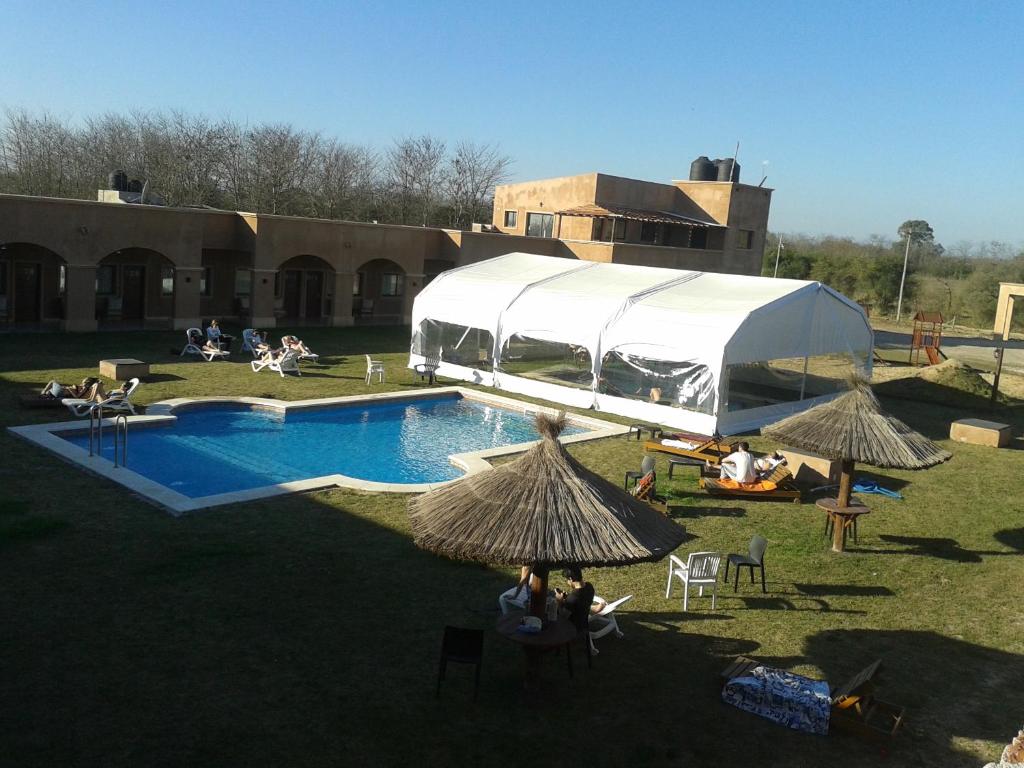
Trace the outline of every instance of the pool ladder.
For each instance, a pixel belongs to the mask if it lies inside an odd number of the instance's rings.
[[[127,416],[123,413],[117,413],[114,418],[114,467],[117,468],[120,454],[120,466],[125,466],[127,461],[128,427]],[[101,405],[97,404],[89,410],[89,457],[102,454],[103,417]]]

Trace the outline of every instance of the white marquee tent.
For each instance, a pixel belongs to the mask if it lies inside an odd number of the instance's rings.
[[[411,364],[440,359],[440,374],[574,406],[588,407],[703,434],[730,434],[755,428],[820,402],[840,391],[853,365],[869,376],[874,335],[860,306],[822,283],[591,262],[515,253],[447,271],[433,280],[414,301]]]

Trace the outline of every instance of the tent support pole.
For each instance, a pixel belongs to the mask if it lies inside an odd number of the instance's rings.
[[[805,396],[805,390],[806,382],[809,360],[809,356],[805,356],[803,370],[800,393],[800,398],[801,402]]]

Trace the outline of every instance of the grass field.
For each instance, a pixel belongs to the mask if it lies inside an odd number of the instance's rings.
[[[471,669],[451,666],[439,701],[433,693],[441,629],[447,623],[490,629],[496,617],[496,595],[512,582],[511,571],[446,561],[417,549],[410,540],[404,497],[333,491],[215,509],[176,519],[111,484],[80,471],[4,432],[0,434],[0,617],[0,766],[498,765],[771,766],[872,765],[979,766],[997,755],[1024,720],[1024,505],[1021,500],[1024,451],[965,446],[944,441],[950,419],[979,414],[984,404],[967,398],[954,408],[910,400],[884,400],[896,414],[953,451],[953,461],[922,473],[866,470],[881,485],[902,490],[905,501],[868,497],[873,513],[861,523],[860,541],[842,556],[830,553],[813,504],[716,501],[701,495],[691,474],[667,484],[664,458],[657,459],[662,484],[691,539],[679,550],[741,551],[754,532],[767,537],[768,595],[749,585],[721,587],[716,611],[698,598],[684,616],[680,598],[664,599],[665,564],[589,571],[588,576],[605,598],[635,595],[622,614],[623,639],[603,638],[593,667],[568,680],[562,659],[549,659],[540,692],[524,692],[520,651],[491,631],[487,633],[480,699],[473,705]],[[21,410],[15,400],[53,377],[72,382],[94,373],[100,357],[136,357],[153,362],[153,377],[137,393],[141,403],[188,395],[254,395],[293,399],[364,392],[365,351],[387,362],[387,388],[422,387],[404,367],[407,329],[321,330],[302,334],[327,363],[299,379],[252,373],[240,360],[206,364],[169,356],[180,333],[5,336],[0,366],[1,425],[65,418],[63,413]],[[793,732],[721,704],[718,672],[739,652],[838,684],[874,659],[884,658],[881,695],[908,708],[906,730],[885,750],[841,734],[816,737]],[[642,445],[617,437],[572,447],[575,456],[616,483],[641,461]],[[997,416],[1024,427],[1019,408],[1004,408]]]

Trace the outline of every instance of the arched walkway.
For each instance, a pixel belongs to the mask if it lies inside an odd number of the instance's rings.
[[[109,254],[99,262],[96,272],[96,316],[101,328],[172,328],[174,314],[175,271],[173,263],[161,253],[147,248],[128,247]]]
[[[67,274],[65,260],[55,252],[37,244],[17,242],[13,243],[0,243],[0,327],[39,328],[58,326],[64,315],[64,302]]]
[[[405,271],[399,264],[387,259],[374,259],[357,268],[353,280],[353,313],[358,324],[400,324],[403,320],[404,296],[407,288]]]
[[[301,255],[292,258],[281,264],[275,279],[275,315],[281,323],[292,325],[319,325],[328,322],[332,313],[335,271],[325,260],[313,255]]]

